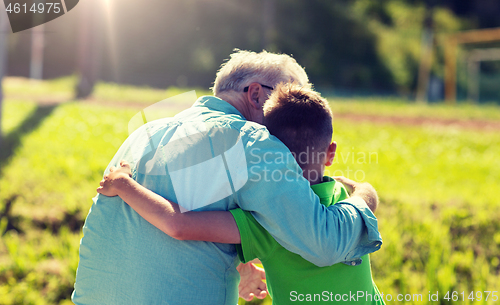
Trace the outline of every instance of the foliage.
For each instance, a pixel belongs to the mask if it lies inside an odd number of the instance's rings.
[[[208,87],[213,83],[216,70],[235,48],[257,51],[264,49],[291,54],[305,67],[313,83],[321,87],[354,90],[364,89],[371,92],[395,92],[410,93],[415,87],[425,11],[423,1],[377,0],[334,1],[316,0],[269,0],[232,2],[228,1],[215,1],[209,2],[200,0],[178,1],[147,0],[139,6],[132,1],[109,0],[101,3],[103,7],[96,7],[104,20],[96,21],[101,23],[95,36],[100,40],[96,47],[100,49],[99,78],[106,81],[164,88],[171,86],[197,86]],[[51,34],[45,48],[44,77],[54,77],[71,74],[77,69],[78,19],[73,17],[61,18],[46,24],[46,28]],[[27,76],[29,70],[30,40],[14,34],[10,39],[9,56],[9,75]],[[460,19],[448,8],[444,6],[455,1],[439,1],[443,6],[434,8],[435,30],[437,34],[453,32],[466,28],[470,22]],[[442,78],[442,53],[440,49],[433,73]]]
[[[335,132],[334,139],[339,143],[336,161],[329,170],[329,174],[341,174],[371,182],[379,192],[381,204],[377,214],[384,244],[381,250],[372,255],[373,276],[381,292],[393,294],[418,293],[426,297],[429,291],[459,291],[494,290],[499,287],[500,213],[496,191],[499,178],[500,166],[496,159],[500,152],[500,136],[497,132],[466,130],[459,127],[403,125],[364,123],[338,118],[334,122]],[[99,102],[67,102],[44,113],[35,102],[9,98],[30,90],[11,87],[8,78],[6,88],[9,93],[5,102],[4,130],[18,139],[11,148],[12,154],[7,161],[0,160],[0,247],[0,304],[68,304],[78,263],[78,251],[81,228],[102,173],[115,152],[127,136],[127,122],[144,104],[136,103],[143,93],[147,100],[162,95],[157,91],[130,87],[116,87],[116,97],[103,89]],[[377,108],[386,116],[426,116],[464,119],[491,120],[500,118],[499,108],[462,105],[457,107],[408,105],[400,101],[363,101],[350,100],[332,102],[334,113],[376,114]],[[128,107],[112,106],[125,97],[119,92],[136,92],[135,97],[129,99]],[[65,92],[65,86],[42,82],[57,92]],[[29,128],[25,128],[34,117],[38,123]],[[98,88],[113,88],[111,84],[100,84]],[[48,95],[49,90],[41,88]]]
[[[301,65],[305,66],[312,82],[319,87],[333,88],[365,88],[373,90],[390,90],[394,88],[392,76],[380,60],[381,58],[376,49],[377,41],[377,36],[368,29],[366,21],[351,13],[350,5],[345,2],[314,0],[312,1],[277,1],[277,8],[278,14],[276,20],[276,40],[274,46],[278,51],[293,55]]]
[[[412,4],[404,1],[390,0],[383,1],[365,0],[359,0],[354,3],[352,10],[355,15],[359,19],[365,20],[371,30],[377,38],[377,52],[385,65],[390,71],[394,81],[400,92],[407,93],[415,86],[421,54],[421,44],[426,8],[423,3]],[[459,19],[447,8],[435,7],[432,12],[434,24],[434,35],[441,35],[458,31],[464,26],[465,22]],[[433,72],[443,78],[442,61],[439,65],[435,64]],[[443,43],[438,38],[438,42]]]

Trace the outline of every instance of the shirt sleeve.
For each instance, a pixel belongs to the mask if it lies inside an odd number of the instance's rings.
[[[230,210],[235,220],[239,230],[241,239],[241,244],[237,245],[236,246],[239,258],[242,263],[246,263],[258,257],[262,261],[266,260],[268,256],[278,244],[274,240],[272,236],[257,222],[250,212],[239,209]]]
[[[336,204],[327,208],[320,203],[318,198],[311,189],[308,181],[303,178],[302,171],[288,149],[276,138],[261,129],[249,134],[245,145],[245,154],[248,167],[248,182],[238,191],[237,202],[239,207],[252,213],[257,222],[274,237],[276,241],[289,251],[296,253],[317,266],[328,266],[341,262],[354,260],[364,255],[378,250],[378,240],[373,240],[373,234],[368,236],[368,231],[360,211],[364,211],[368,208],[363,200],[351,204],[351,199],[344,202],[349,204]]]
[[[378,230],[378,222],[376,217],[363,200],[359,197],[352,197],[350,198],[339,202],[335,205],[350,205],[355,208],[362,219],[364,224],[363,233],[358,247],[354,249],[349,258],[343,263],[350,265],[357,265],[361,263],[360,257],[365,255],[368,250],[368,253],[378,251],[381,247],[382,243],[382,238],[380,233]]]

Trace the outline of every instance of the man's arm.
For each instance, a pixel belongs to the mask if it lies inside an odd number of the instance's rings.
[[[342,201],[338,204],[327,207],[320,204],[319,199],[310,188],[309,182],[302,177],[302,172],[291,153],[283,144],[263,130],[252,130],[247,136],[245,148],[248,167],[248,180],[245,186],[238,193],[238,204],[241,209],[251,212],[254,217],[264,229],[272,235],[284,248],[301,256],[305,259],[318,266],[328,266],[341,262],[356,260],[364,255],[379,250],[382,241],[378,231],[377,220],[363,199],[358,196],[358,192],[351,198]]]
[[[130,166],[122,160],[120,168],[116,169],[112,167],[109,174],[100,182],[100,186],[97,190],[98,193],[108,196],[118,196],[123,200],[145,219],[153,225],[168,235],[179,240],[193,240],[237,244],[241,242],[239,231],[231,212],[225,211],[181,212],[178,204],[168,200],[144,187],[131,178]]]

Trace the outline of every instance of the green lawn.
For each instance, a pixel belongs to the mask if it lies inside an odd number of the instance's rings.
[[[500,163],[496,158],[500,153],[500,132],[476,131],[444,126],[424,127],[388,124],[360,123],[349,120],[335,119],[335,138],[338,144],[336,162],[329,170],[330,174],[341,174],[371,182],[379,192],[381,204],[377,214],[384,244],[381,250],[372,255],[374,280],[383,294],[422,294],[425,302],[429,292],[439,291],[441,303],[452,303],[442,299],[447,291],[465,292],[467,297],[471,291],[499,290],[500,214],[497,185],[500,180]],[[0,154],[0,246],[0,304],[68,304],[76,271],[81,228],[102,173],[116,151],[127,136],[128,121],[142,107],[184,91],[179,89],[159,90],[99,83],[93,103],[70,102],[56,106],[39,106],[34,102],[71,100],[74,79],[67,78],[34,84],[22,79],[7,79],[4,84],[7,97],[4,104],[2,126],[6,136]],[[489,106],[460,105],[456,107],[409,105],[399,101],[335,100],[332,105],[335,113],[383,114],[393,116],[416,116],[465,119],[496,120],[500,117],[500,108]],[[131,107],[122,107],[123,103],[129,103]],[[207,94],[198,89],[197,94]]]
[[[381,292],[393,294],[404,293],[428,295],[428,291],[458,291],[494,290],[499,284],[500,225],[497,220],[500,214],[497,185],[500,180],[500,164],[496,158],[500,153],[500,134],[496,132],[475,132],[447,127],[417,127],[388,125],[376,125],[368,123],[355,124],[351,121],[337,120],[335,124],[335,138],[339,146],[337,161],[330,170],[331,174],[350,173],[351,178],[363,178],[372,183],[379,192],[381,204],[377,214],[381,233],[384,239],[384,245],[380,251],[372,255],[374,278]]]

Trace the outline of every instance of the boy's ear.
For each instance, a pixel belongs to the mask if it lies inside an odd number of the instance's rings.
[[[326,159],[325,166],[330,166],[334,163],[333,162],[335,156],[337,145],[335,141],[333,141],[329,146],[327,150],[327,157]]]

